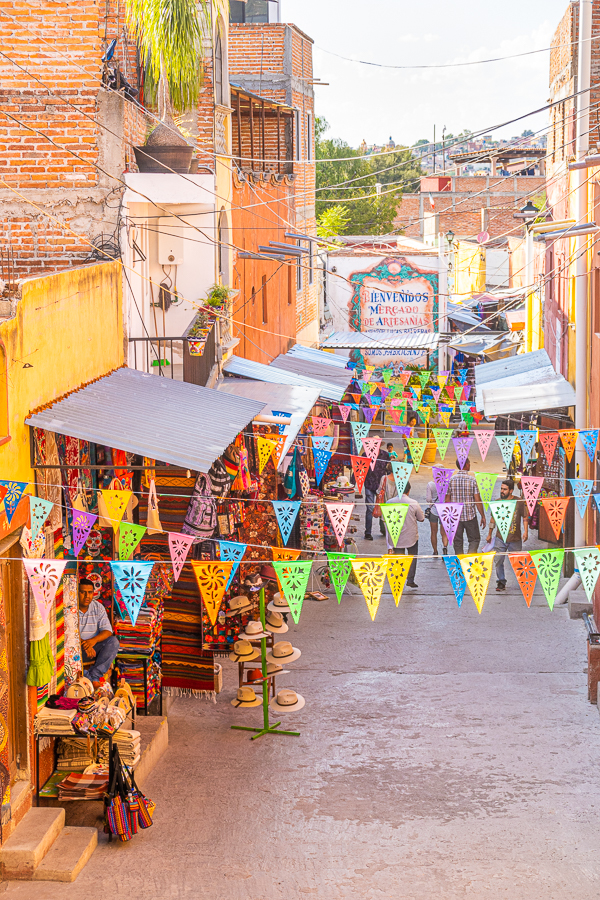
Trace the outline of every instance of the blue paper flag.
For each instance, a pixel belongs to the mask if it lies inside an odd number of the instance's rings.
[[[0,480],[0,487],[5,488],[6,492],[3,499],[6,516],[9,526],[25,489],[28,484],[9,480]]]
[[[596,504],[597,509],[600,513],[600,493],[593,494],[593,498]]]
[[[465,593],[467,587],[463,572],[458,557],[454,555],[444,556],[443,558],[459,608],[461,606]]]
[[[502,436],[496,435],[496,439],[501,451],[504,462],[507,469],[509,468],[512,459],[516,437],[515,435],[506,435]]]
[[[135,625],[142,605],[148,580],[154,563],[150,561],[132,561],[122,562],[112,561],[110,565],[117,585],[133,625]]]
[[[467,369],[457,369],[456,374],[459,381],[461,385],[464,385],[466,381],[467,377]]]
[[[594,485],[594,481],[581,479],[568,479],[572,489],[573,495],[575,498],[577,509],[582,519],[584,517],[587,507],[590,495]]]
[[[271,501],[275,511],[282,538],[286,546],[301,506],[301,501]],[[328,451],[319,451],[323,453]],[[313,437],[313,444],[315,439]]]
[[[234,542],[219,541],[220,555],[221,561],[231,561],[237,564],[232,567],[225,590],[228,590],[239,567],[240,562],[243,558],[248,545]]]
[[[282,411],[272,410],[272,416],[277,417],[291,419],[292,414],[287,412]],[[279,434],[284,434],[286,428],[289,423],[283,424],[278,424],[278,428]]]
[[[515,433],[518,438],[521,448],[523,459],[523,463],[525,463],[529,460],[531,452],[537,441],[537,431],[527,430],[516,430]]]
[[[353,437],[357,447],[357,453],[360,454],[362,447],[362,439],[368,436],[371,425],[365,422],[350,422],[351,426]]]
[[[583,430],[579,431],[579,437],[591,462],[595,461],[597,445],[598,444],[599,430],[597,429],[591,429],[587,430]]]
[[[49,515],[54,503],[51,501],[31,496],[30,499],[30,523],[32,540],[36,540],[40,531]]]
[[[315,467],[315,471],[316,485],[319,485],[327,469],[332,453],[326,450],[314,450],[313,455]]]
[[[312,442],[313,450],[325,450],[330,451],[332,447],[334,436],[324,435],[326,436],[312,436]]]

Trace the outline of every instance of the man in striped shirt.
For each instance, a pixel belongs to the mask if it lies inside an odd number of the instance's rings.
[[[479,512],[482,528],[486,527],[486,516],[475,477],[470,472],[470,460],[466,459],[461,471],[458,459],[456,465],[459,470],[451,478],[447,495],[447,502],[463,504],[459,521],[453,541],[454,552],[458,555],[464,553],[464,535],[466,534],[468,545],[467,553],[472,554],[477,552],[480,540],[480,532],[477,520],[477,512]]]
[[[98,687],[101,679],[111,668],[119,649],[119,642],[113,632],[105,607],[98,601],[94,599],[94,585],[89,579],[82,578],[79,582],[79,627],[84,667],[88,665],[84,670],[84,675],[91,680],[94,688]]]

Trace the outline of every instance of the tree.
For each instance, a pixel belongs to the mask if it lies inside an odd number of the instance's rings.
[[[351,216],[349,211],[344,205],[336,205],[322,211],[317,220],[317,236],[324,239],[332,237],[344,235],[347,231]]]
[[[182,112],[190,109],[198,99],[203,77],[203,35],[206,31],[208,22],[206,0],[144,0],[126,0],[126,21],[138,43],[145,71],[145,94],[152,102],[158,99],[160,119],[172,119],[171,103]]]
[[[317,197],[316,210],[319,221],[325,211],[338,205],[343,206],[349,217],[346,233],[371,235],[388,233],[393,230],[394,221],[403,190],[415,191],[420,175],[424,174],[418,160],[413,158],[410,150],[400,147],[383,156],[361,158],[361,153],[339,138],[324,138],[329,126],[325,119],[318,118],[316,124],[316,147],[317,165]]]

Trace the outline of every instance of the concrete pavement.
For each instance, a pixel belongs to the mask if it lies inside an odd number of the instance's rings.
[[[290,624],[289,638],[303,653],[277,687],[293,687],[307,698],[304,710],[281,718],[283,727],[300,729],[301,737],[266,736],[255,742],[229,726],[260,723],[261,709],[237,711],[228,702],[235,693],[235,666],[225,662],[225,688],[216,704],[177,700],[169,717],[170,747],[144,785],[157,804],[155,826],[124,845],[102,843],[74,885],[4,883],[0,888],[12,900],[79,900],[142,897],[146,900],[301,900],[312,895],[320,900],[416,900],[470,898],[477,900],[597,900],[600,871],[600,772],[600,716],[586,699],[586,648],[583,622],[569,620],[565,607],[550,611],[539,586],[528,610],[511,572],[506,594],[496,595],[493,583],[480,616],[468,594],[458,610],[441,559],[420,564],[415,592],[407,588],[398,609],[387,593],[372,624],[362,595],[352,586],[342,601],[306,602],[299,625]],[[385,553],[384,539],[378,538],[360,549]],[[416,478],[413,496],[424,498],[424,478]],[[428,522],[422,525],[421,552],[427,547]]]

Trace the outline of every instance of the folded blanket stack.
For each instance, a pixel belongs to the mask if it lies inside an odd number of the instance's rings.
[[[120,656],[118,663],[119,672],[130,686],[138,709],[144,707],[144,673],[142,661]],[[160,690],[162,675],[159,652],[157,650],[148,665],[148,703],[149,705]]]
[[[75,708],[71,710],[53,709],[44,706],[39,710],[34,719],[34,730],[36,734],[43,735],[47,734],[66,735],[74,735],[74,730],[71,723],[76,712]]]
[[[103,773],[72,773],[58,784],[59,796],[59,801],[84,800],[102,800],[105,792],[108,790],[108,772]]]
[[[132,730],[125,730],[121,729],[113,735],[113,742],[118,746],[120,758],[123,764],[131,768],[135,768],[140,760],[141,752],[141,743],[140,732]],[[99,757],[100,761],[108,764],[108,743],[103,743],[99,751]]]
[[[82,771],[95,762],[95,743],[94,739],[89,740],[86,738],[60,739],[57,750],[57,771],[66,771],[71,772],[78,771]]]
[[[163,606],[162,600],[148,603],[140,611],[135,625],[127,618],[115,622],[115,630],[120,646],[119,653],[131,653],[151,655],[161,636],[162,630]]]

